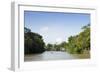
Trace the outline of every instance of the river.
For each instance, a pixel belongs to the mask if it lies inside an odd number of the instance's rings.
[[[66,52],[56,51],[46,51],[41,54],[37,54],[25,55],[24,60],[25,61],[41,61],[54,60],[62,60],[71,59],[75,59],[75,57],[73,57],[73,56]]]

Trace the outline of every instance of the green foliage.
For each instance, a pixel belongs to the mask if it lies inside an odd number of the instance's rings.
[[[87,25],[82,27],[82,31],[78,34],[74,36],[70,36],[68,39],[68,42],[63,41],[62,43],[58,44],[54,43],[56,44],[50,44],[50,43],[46,45],[45,44],[43,40],[41,35],[37,34],[38,33],[31,32],[31,30],[25,27],[24,30],[25,28],[25,34],[24,32],[25,36],[25,54],[41,53],[45,51],[45,50],[50,51],[66,51],[73,54],[77,54],[84,53],[84,51],[90,51],[90,24]]]
[[[61,45],[59,44],[54,44],[54,47],[52,47],[56,50],[54,51],[61,51]]]
[[[46,49],[48,51],[65,51],[66,49],[66,44],[68,43],[65,42],[63,42],[59,44],[49,44],[51,43],[47,44]]]
[[[30,29],[27,28],[27,30],[24,34],[24,43],[25,41],[24,45],[25,49],[24,47],[24,53],[27,54],[41,53],[45,51],[45,50],[44,46],[45,48],[45,43],[43,41],[42,36],[36,33],[31,32]],[[25,27],[25,29],[26,29],[26,28]]]
[[[75,36],[71,36],[68,38],[67,49],[70,53],[83,53],[85,49],[86,50],[90,50],[90,24],[89,24],[86,26],[82,27],[82,32],[81,32],[77,35]]]
[[[51,44],[47,44],[46,49],[47,51],[51,51],[53,47],[53,45]]]

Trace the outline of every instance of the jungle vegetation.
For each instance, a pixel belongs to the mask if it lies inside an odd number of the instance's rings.
[[[45,51],[64,51],[68,52],[72,54],[81,54],[85,52],[90,51],[90,24],[89,24],[85,26],[84,25],[81,29],[83,30],[78,34],[69,36],[68,41],[69,42],[65,42],[68,40],[66,40],[59,44],[55,44],[57,43],[54,44],[48,43],[47,46],[43,40],[43,39],[42,35],[41,35],[37,33],[31,32],[31,30],[25,27],[24,28],[24,36],[25,40],[24,38],[25,44],[24,42],[25,50],[24,48],[25,52],[23,53],[28,54],[41,53]]]

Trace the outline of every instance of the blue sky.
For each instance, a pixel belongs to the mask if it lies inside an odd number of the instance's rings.
[[[47,43],[53,43],[51,44],[58,43],[58,44],[61,43],[62,41],[66,41],[67,42],[69,36],[72,36],[77,34],[82,31],[81,28],[89,23],[90,23],[90,14],[76,13],[69,13],[53,12],[47,12],[31,11],[24,11],[24,21],[25,27],[29,28],[29,30],[30,28],[32,32],[38,33],[43,36],[44,41],[47,45]]]

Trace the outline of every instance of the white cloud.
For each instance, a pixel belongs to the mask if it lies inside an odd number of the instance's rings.
[[[56,43],[58,44],[62,42],[62,38],[58,37],[60,38],[56,38]]]
[[[46,26],[45,26],[41,28],[40,27],[40,31],[44,33],[48,31],[50,29]]]
[[[39,33],[43,36],[44,42],[48,42],[47,39],[48,41],[48,37],[49,31],[48,33],[49,28],[46,26],[45,26],[41,28],[40,29]]]

